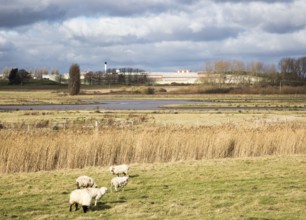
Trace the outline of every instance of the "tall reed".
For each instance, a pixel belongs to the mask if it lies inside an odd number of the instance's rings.
[[[185,160],[198,160],[214,158],[239,157],[249,157],[270,155],[306,154],[306,128],[297,124],[285,124],[269,125],[258,127],[244,127],[231,125],[215,126],[204,126],[188,128],[177,126],[130,128],[123,129],[115,128],[105,128],[101,130],[72,129],[55,131],[51,130],[14,131],[8,130],[0,130],[0,172],[4,173],[37,171],[42,170],[51,170],[65,168],[82,168],[88,166],[103,166],[122,163],[167,162]]]

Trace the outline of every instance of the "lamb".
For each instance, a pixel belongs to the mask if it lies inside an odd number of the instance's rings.
[[[92,198],[95,198],[95,205],[94,203],[95,207],[97,205],[97,201],[105,195],[107,191],[107,188],[106,187],[102,187],[100,188],[87,188],[87,192],[88,191]]]
[[[85,214],[88,210],[90,206],[92,198],[91,194],[89,193],[87,189],[77,189],[71,192],[69,202],[70,206],[69,210],[71,213],[73,204],[75,204],[76,209],[75,210],[75,211],[78,210],[78,204],[82,205],[82,207]]]
[[[116,192],[117,192],[119,187],[122,187],[123,192],[124,191],[124,187],[127,185],[129,177],[127,176],[123,176],[125,177],[114,177],[111,181],[111,190],[112,192],[112,187],[114,187]]]
[[[76,181],[76,185],[78,189],[83,188],[92,187],[96,188],[98,187],[93,178],[92,178],[88,176],[81,176],[77,178]]]
[[[115,165],[111,166],[110,167],[109,169],[112,174],[119,176],[121,174],[125,174],[123,175],[128,176],[128,170],[129,168],[127,164],[123,164],[119,165]]]

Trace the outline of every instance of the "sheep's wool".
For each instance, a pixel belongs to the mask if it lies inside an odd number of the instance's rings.
[[[73,191],[72,191],[70,195],[70,199],[69,201],[70,205],[77,203],[83,206],[90,206],[91,200],[92,198],[90,194],[87,190],[88,189],[77,189]]]

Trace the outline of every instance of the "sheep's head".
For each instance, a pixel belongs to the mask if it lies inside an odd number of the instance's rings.
[[[111,173],[114,173],[114,167],[112,165],[109,169]]]
[[[100,190],[102,194],[108,193],[107,192],[107,188],[105,187],[101,187]]]

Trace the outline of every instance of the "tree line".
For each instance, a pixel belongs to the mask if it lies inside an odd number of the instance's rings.
[[[116,84],[123,85],[135,85],[146,84],[150,83],[150,79],[147,77],[147,73],[144,70],[136,68],[121,68],[117,69],[113,68],[114,69],[108,69],[105,74],[105,71],[101,71],[93,72],[91,71],[85,74],[84,79],[84,83],[90,85],[104,85],[102,84],[108,85],[112,85]]]
[[[206,62],[205,71],[209,77],[203,78],[203,82],[210,81],[210,77],[221,85],[226,80],[234,83],[241,82],[245,85],[253,83],[260,78],[257,82],[261,84],[278,85],[282,84],[295,86],[300,85],[306,85],[306,56],[297,58],[287,57],[281,59],[278,64],[278,68],[273,64],[268,64],[259,61],[247,62],[248,63],[238,60],[222,60]],[[90,71],[85,74],[83,83],[90,85],[111,85],[115,84],[126,85],[133,85],[148,84],[152,83],[148,77],[145,70],[136,68],[124,67],[126,68],[112,69],[107,69],[107,71]],[[56,69],[39,68],[34,70],[27,71],[22,69],[13,68],[13,69],[6,68],[2,70],[3,78],[8,79],[10,84],[22,84],[31,78],[38,79],[42,79],[44,75],[53,75],[55,80],[60,83],[66,81],[60,72]]]
[[[82,83],[89,85],[105,85],[114,84],[129,85],[146,84],[150,82],[148,78],[145,70],[137,68],[123,67],[125,68],[114,69],[116,68],[107,69],[106,73],[103,71],[95,71],[97,72],[90,71],[84,74],[84,78]],[[4,79],[9,79],[9,84],[22,84],[31,79],[37,79],[39,80],[44,78],[44,76],[54,76],[52,77],[56,82],[63,83],[69,83],[65,77],[61,74],[58,69],[53,69],[49,70],[46,68],[40,68],[28,71],[23,69],[19,70],[16,68],[11,69],[6,67],[2,71],[2,75]]]
[[[263,62],[257,61],[250,62],[246,63],[242,61],[236,60],[222,60],[206,62],[205,67],[205,71],[209,74],[214,74],[214,77],[219,77],[218,83],[222,83],[226,77],[229,78],[229,74],[230,76],[242,79],[247,79],[250,81],[251,77],[261,77],[260,83],[268,84],[273,85],[278,85],[281,83],[294,86],[306,84],[306,57],[293,58],[291,57],[287,57],[281,59],[278,64],[278,68],[273,64],[267,64]]]

